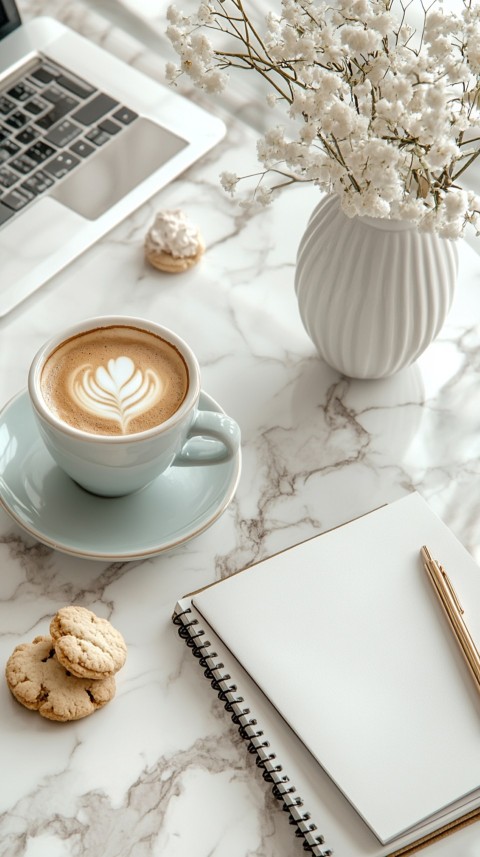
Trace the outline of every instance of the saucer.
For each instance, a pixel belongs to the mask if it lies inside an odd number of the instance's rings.
[[[135,494],[118,498],[103,498],[89,494],[72,481],[56,464],[46,449],[38,433],[27,392],[23,391],[8,403],[0,414],[0,504],[18,524],[39,541],[64,553],[96,560],[125,561],[153,556],[182,544],[201,533],[218,519],[232,500],[240,477],[241,463],[240,450],[232,460],[216,464],[184,467],[171,467],[148,486]],[[216,402],[202,391],[200,399],[200,409],[222,411]]]

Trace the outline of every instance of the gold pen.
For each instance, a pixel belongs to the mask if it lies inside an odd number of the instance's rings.
[[[426,546],[422,546],[421,553],[424,565],[432,584],[446,615],[478,689],[480,692],[480,655],[463,619],[464,612],[457,595],[445,570],[437,561],[433,560]]]

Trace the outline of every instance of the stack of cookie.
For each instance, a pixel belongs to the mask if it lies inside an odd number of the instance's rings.
[[[97,617],[91,610],[77,606],[68,606],[59,610],[50,623],[50,636],[36,636],[32,642],[18,645],[8,660],[6,667],[6,678],[8,686],[16,700],[29,709],[36,710],[47,719],[64,722],[82,718],[102,707],[114,697],[116,689],[115,674],[125,663],[127,651],[124,639],[108,620]]]

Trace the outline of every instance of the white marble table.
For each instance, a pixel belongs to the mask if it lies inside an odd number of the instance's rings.
[[[441,334],[417,364],[392,379],[375,382],[349,381],[322,364],[301,325],[292,288],[296,247],[317,195],[311,188],[289,190],[270,210],[248,216],[218,187],[220,169],[240,170],[255,163],[255,131],[232,118],[225,142],[0,322],[0,404],[25,386],[27,369],[35,351],[51,332],[81,317],[118,312],[146,316],[170,326],[192,343],[202,366],[204,387],[240,424],[243,437],[243,470],[235,498],[223,516],[201,535],[170,552],[144,561],[104,563],[66,555],[36,542],[0,509],[0,660],[4,664],[15,645],[47,632],[51,616],[64,604],[81,604],[108,618],[123,632],[129,648],[127,664],[118,676],[116,700],[89,718],[66,725],[49,722],[15,704],[4,682],[0,695],[0,857],[141,857],[145,855],[214,857],[299,857],[303,853],[229,720],[170,621],[177,597],[416,488],[480,561],[480,384],[480,259],[468,243],[461,246],[460,278],[454,304]],[[123,9],[111,0],[103,4],[111,20],[100,17],[101,4],[44,0],[25,0],[21,5],[25,16],[44,10],[59,17],[149,73],[162,77],[164,61],[151,51],[158,36],[141,21],[136,36],[151,35],[147,49],[118,29]],[[182,207],[201,228],[208,248],[201,265],[179,278],[162,275],[144,264],[143,237],[158,208]],[[425,851],[427,857],[480,857],[480,827],[473,826]],[[154,16],[152,2],[144,10]]]

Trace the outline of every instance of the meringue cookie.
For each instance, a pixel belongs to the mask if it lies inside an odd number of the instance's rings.
[[[145,256],[149,263],[159,270],[170,273],[176,273],[188,270],[199,261],[205,250],[204,242],[197,228],[190,223],[185,214],[179,209],[164,211],[158,213],[145,238]]]

